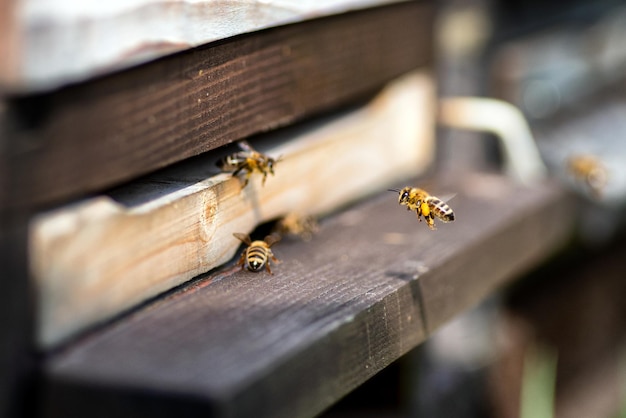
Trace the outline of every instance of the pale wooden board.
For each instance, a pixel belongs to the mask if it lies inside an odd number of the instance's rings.
[[[132,184],[123,189],[42,214],[32,221],[30,259],[38,297],[38,342],[43,347],[49,347],[92,324],[105,320],[143,301],[222,264],[232,258],[239,244],[232,232],[251,232],[257,225],[293,211],[317,214],[325,214],[401,179],[422,173],[430,166],[433,156],[433,82],[427,74],[417,72],[404,77],[391,84],[369,104],[341,116],[278,133],[274,133],[259,141],[259,150],[283,159],[276,166],[276,175],[268,177],[265,186],[261,186],[260,176],[254,176],[242,192],[239,180],[227,174],[216,174],[214,154],[199,158]]]
[[[314,416],[425,339],[451,318],[469,309],[564,246],[572,232],[575,217],[572,202],[557,183],[541,183],[528,187],[517,185],[502,176],[468,173],[462,178],[416,182],[403,180],[394,185],[419,184],[434,192],[455,191],[459,194],[450,202],[458,218],[431,231],[397,203],[397,194],[382,191],[375,197],[322,220],[319,234],[309,242],[286,240],[275,245],[275,253],[283,262],[274,269],[274,275],[252,273],[226,267],[201,278],[64,347],[47,358],[42,403],[45,417],[105,417],[170,416],[181,413],[186,417],[252,417],[293,418]]]
[[[140,0],[126,1],[120,0],[101,2],[96,1],[78,2],[71,0],[8,0],[3,2],[4,16],[0,20],[0,51],[4,52],[0,67],[0,84],[12,91],[29,91],[46,90],[94,77],[196,46],[238,35],[280,25],[387,4],[400,2],[402,0],[336,0],[314,1],[281,0],[275,1],[246,0],[242,1],[195,0]]]

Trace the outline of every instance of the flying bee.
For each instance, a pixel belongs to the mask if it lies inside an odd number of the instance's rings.
[[[599,158],[585,153],[584,155],[577,155],[569,157],[567,161],[567,169],[576,181],[583,183],[590,191],[594,196],[599,197],[601,196],[607,183],[608,177],[607,169]]]
[[[217,162],[217,166],[224,172],[231,172],[233,176],[237,176],[241,172],[245,172],[244,182],[242,188],[248,184],[249,179],[254,172],[258,172],[263,175],[263,179],[262,183],[264,186],[268,173],[274,175],[274,166],[280,159],[275,159],[259,152],[253,149],[247,141],[239,141],[238,144],[242,150],[226,156]]]
[[[392,191],[399,193],[398,203],[407,207],[407,210],[416,212],[418,220],[421,222],[422,216],[430,229],[435,231],[434,219],[437,218],[444,222],[452,222],[455,218],[454,212],[449,205],[439,198],[431,195],[424,190],[419,188],[406,187],[402,189],[388,189]]]
[[[242,269],[246,268],[252,272],[257,272],[261,270],[265,267],[268,273],[272,274],[269,263],[270,258],[274,263],[279,263],[279,261],[273,254],[270,247],[281,239],[278,234],[271,234],[266,236],[264,240],[260,240],[252,241],[249,235],[240,233],[233,233],[234,236],[248,246],[242,253],[237,264],[242,266]]]
[[[314,216],[310,215],[303,215],[295,212],[291,212],[277,222],[273,230],[282,236],[293,236],[301,238],[304,241],[310,241],[313,235],[318,232],[318,223]]]

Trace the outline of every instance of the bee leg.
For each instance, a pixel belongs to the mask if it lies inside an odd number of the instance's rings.
[[[240,164],[232,173],[233,176],[235,176],[239,174],[245,167],[245,165],[244,164]]]
[[[238,266],[241,266],[242,271],[244,268],[245,270],[245,257],[246,251],[243,251],[237,263]]]
[[[269,262],[268,261],[265,265],[267,271],[270,275],[274,275],[273,274],[270,268]]]
[[[249,172],[246,172],[246,174],[244,178],[239,177],[239,179],[241,183],[241,190],[242,190],[247,186],[249,179],[250,175]]]
[[[243,187],[245,187],[247,185],[252,174],[252,171],[247,171],[245,177]]]
[[[273,254],[270,256],[272,261],[276,264],[280,264],[281,262],[282,261],[278,260]]]
[[[243,179],[240,177],[238,177],[238,179],[240,183],[240,192],[244,191],[243,190],[246,186],[248,182],[247,179]]]
[[[242,168],[238,168],[231,174],[231,178],[233,177],[237,177],[240,181],[241,182],[243,181],[242,188],[243,190],[247,184],[247,177],[246,179],[242,180],[240,176],[238,175],[242,170]]]
[[[427,217],[425,217],[428,226],[431,230],[435,230],[436,228],[434,224],[434,218],[432,214],[432,213]]]
[[[267,172],[265,170],[263,173],[263,178],[262,183],[263,187],[266,181],[267,176]]]

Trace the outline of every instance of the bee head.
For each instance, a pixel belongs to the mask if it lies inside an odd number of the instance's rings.
[[[274,174],[274,165],[282,160],[282,155],[275,159],[271,157],[267,157],[267,163],[269,170],[271,174]]]
[[[275,158],[269,157],[267,159],[267,166],[271,174],[274,175],[274,165],[276,162]]]
[[[407,203],[409,199],[410,193],[410,192],[408,189],[404,189],[401,193],[399,198],[399,202],[402,203]]]
[[[399,198],[398,200],[399,204],[407,204],[409,200],[411,191],[411,187],[406,187],[399,191]]]

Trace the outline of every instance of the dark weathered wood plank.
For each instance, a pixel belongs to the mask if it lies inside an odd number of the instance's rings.
[[[34,303],[27,258],[29,213],[15,208],[0,208],[0,417],[14,417],[27,416],[34,406],[33,378],[35,365],[34,358]],[[9,198],[16,192],[17,180],[11,173],[12,161],[1,157],[4,153],[0,152],[0,186]],[[0,128],[11,122],[7,120],[3,101],[0,99]],[[9,152],[14,145],[0,134],[0,150]]]
[[[226,269],[207,276],[52,355],[46,362],[45,416],[80,416],[88,411],[93,416],[165,415],[184,407],[188,416],[259,417],[307,417],[319,412],[425,339],[446,320],[479,302],[498,287],[557,250],[570,236],[573,214],[566,194],[556,184],[543,184],[529,189],[517,186],[498,176],[471,175],[460,181],[432,186],[434,190],[458,191],[453,204],[458,220],[432,231],[397,204],[397,195],[388,192],[322,222],[322,230],[310,243],[285,241],[276,245],[275,254],[283,262],[275,267],[273,276]],[[94,411],[93,401],[101,405]]]
[[[34,317],[31,282],[29,280],[27,258],[27,218],[14,213],[9,216],[5,213],[0,222],[0,342],[0,417],[15,417],[28,416],[35,406],[33,402],[36,395],[33,389],[35,368],[34,327]]]
[[[421,2],[407,2],[275,28],[237,37],[184,52],[123,72],[47,94],[9,99],[7,111],[17,125],[6,133],[16,146],[9,158],[15,159],[14,176],[19,179],[19,194],[8,197],[0,188],[0,206],[48,204],[103,189],[238,139],[281,126],[370,94],[393,78],[428,62],[430,58],[432,15],[432,5]]]

